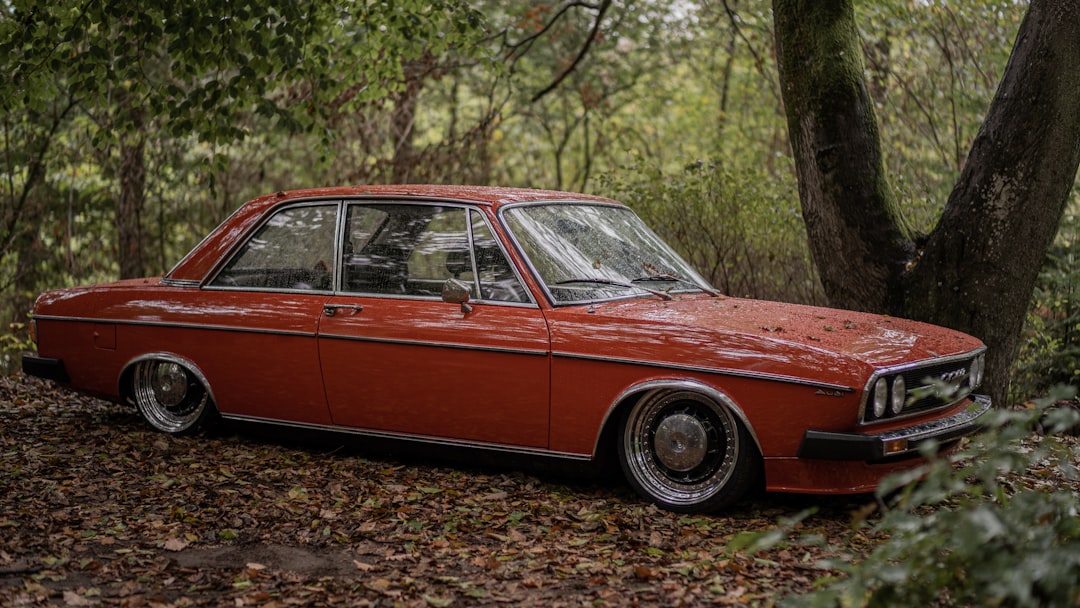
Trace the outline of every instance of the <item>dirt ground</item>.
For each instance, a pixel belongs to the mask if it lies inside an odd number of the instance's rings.
[[[661,511],[635,497],[620,479],[584,479],[494,467],[450,466],[437,458],[405,459],[317,442],[286,442],[229,430],[210,436],[175,438],[150,431],[132,409],[78,395],[18,375],[0,380],[0,606],[325,606],[463,606],[499,604],[561,606],[720,605],[772,605],[785,594],[810,590],[815,580],[833,574],[816,565],[822,557],[857,556],[874,545],[868,529],[856,524],[873,511],[873,499],[760,495],[728,512],[709,516],[684,516]],[[775,529],[777,522],[812,507],[818,510],[798,526],[827,539],[820,547],[789,544],[752,556],[739,549],[742,532]]]

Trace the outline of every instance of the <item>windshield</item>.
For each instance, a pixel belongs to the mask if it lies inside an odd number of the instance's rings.
[[[551,204],[514,207],[503,212],[507,227],[536,272],[554,302],[558,304],[579,303],[620,298],[707,290],[707,283],[627,207],[581,203],[577,204]]]

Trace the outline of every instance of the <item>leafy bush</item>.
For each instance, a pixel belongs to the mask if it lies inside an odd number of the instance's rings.
[[[21,353],[32,350],[35,346],[29,332],[28,324],[23,323],[10,323],[7,333],[0,333],[0,374],[6,375],[15,371],[21,365]]]
[[[617,174],[602,177],[603,192],[628,204],[655,230],[715,286],[728,295],[804,303],[823,303],[824,297],[808,249],[794,179],[779,179],[762,171],[748,169],[734,170],[717,161],[709,162],[699,161],[687,165],[682,172],[673,175],[645,163],[622,168]]]
[[[886,479],[877,492],[883,514],[873,528],[887,539],[858,564],[836,561],[823,564],[846,575],[837,580],[822,581],[825,586],[815,593],[784,599],[791,606],[895,606],[962,605],[995,606],[1075,606],[1080,600],[1080,524],[1077,489],[1030,482],[1053,469],[1072,480],[1077,480],[1075,440],[1063,440],[1054,434],[1080,424],[1080,413],[1076,407],[1056,407],[1062,400],[1075,398],[1076,389],[1058,386],[1049,397],[1022,411],[994,410],[991,415],[990,429],[949,459],[936,458],[920,470]],[[1036,427],[1046,429],[1048,436],[1033,435]]]
[[[1049,387],[1058,384],[1080,385],[1080,260],[1077,255],[1077,245],[1080,241],[1080,216],[1073,215],[1065,218],[1059,231],[1058,239],[1047,254],[1047,259],[1041,272],[1026,321],[1021,349],[1013,369],[1012,390],[1014,402],[1028,395],[1044,394]]]

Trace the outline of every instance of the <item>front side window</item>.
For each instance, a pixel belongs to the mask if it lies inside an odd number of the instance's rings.
[[[480,298],[485,300],[524,303],[529,301],[528,294],[480,213],[473,210],[470,215],[474,242],[475,261],[477,272],[477,283],[479,287]]]
[[[556,304],[586,302],[648,295],[650,290],[674,293],[706,290],[707,282],[658,237],[628,208],[610,205],[560,203],[531,205],[509,208],[504,213],[504,218],[511,233]]]
[[[277,290],[314,290],[323,291],[331,289],[333,274],[335,228],[337,223],[337,204],[322,204],[288,208],[275,213],[243,246],[211,283],[215,286]]]
[[[510,302],[528,302],[528,296],[480,213],[462,208],[434,205],[372,203],[350,205],[346,214],[344,246],[342,254],[343,290],[347,292],[407,296],[440,297],[446,279],[457,278],[472,286],[473,299]]]

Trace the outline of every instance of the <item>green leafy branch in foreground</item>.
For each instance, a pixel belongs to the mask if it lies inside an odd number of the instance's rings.
[[[902,605],[1075,606],[1080,599],[1080,519],[1076,513],[1080,483],[1062,487],[1030,481],[1056,470],[1071,480],[1080,480],[1077,473],[1078,449],[1075,438],[1065,438],[1061,434],[1080,426],[1080,411],[1075,405],[1076,387],[1058,387],[1028,410],[990,412],[987,430],[950,458],[933,458],[922,469],[886,478],[877,494],[883,513],[873,532],[887,538],[861,561],[829,560],[818,565],[845,574],[839,578],[820,579],[817,592],[785,598],[785,606],[891,606]],[[781,541],[775,534],[752,545],[761,549]],[[804,538],[801,543],[820,542]]]

